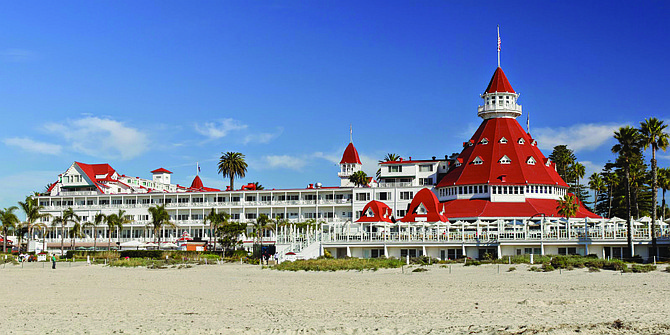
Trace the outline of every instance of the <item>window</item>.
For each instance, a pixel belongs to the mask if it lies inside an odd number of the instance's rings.
[[[257,217],[256,213],[246,213],[245,217],[247,218],[245,219],[249,219],[252,220],[257,218]]]
[[[535,165],[536,161],[531,155],[527,160],[527,164],[531,165]]]
[[[263,195],[265,196],[261,196],[261,201],[266,202],[270,202],[272,199],[272,197],[268,195]]]
[[[245,201],[249,202],[252,201],[256,201],[256,196],[246,196],[245,199]]]
[[[453,260],[458,259],[463,257],[463,254],[462,249],[458,248],[459,249],[447,249],[447,256],[449,260]]]
[[[359,201],[369,201],[370,199],[370,193],[357,193],[356,196],[356,200]]]
[[[405,191],[407,192],[400,192],[399,197],[400,195],[400,200],[411,200],[413,197],[413,192]]]
[[[240,214],[238,213],[235,213],[231,214],[231,219],[235,220],[239,220],[240,218]]]
[[[122,204],[122,200],[120,199],[112,199],[112,204],[117,205],[118,205]]]
[[[192,201],[194,203],[200,203],[204,202],[204,199],[201,197],[197,197],[199,198],[193,198]]]
[[[177,201],[179,203],[187,203],[189,202],[189,198],[188,198],[180,197],[182,198],[178,198]]]
[[[506,138],[504,137],[502,137],[499,141],[499,143],[506,144],[508,142]]]
[[[403,166],[399,165],[388,166],[388,172],[402,172],[402,167]]]
[[[472,162],[472,164],[476,165],[480,165],[483,164],[483,161],[481,157],[477,156]]]
[[[397,213],[397,217],[403,217],[405,216],[407,211],[405,210],[398,210],[396,211]]]
[[[489,143],[488,139],[487,138],[483,138],[480,142],[480,144],[485,145]]]
[[[391,196],[391,193],[389,192],[380,192],[378,193],[377,194],[377,200],[385,201],[386,200],[390,200]]]
[[[422,249],[401,249],[401,258],[404,258],[408,256],[411,258],[419,257],[422,256]]]
[[[371,258],[377,258],[381,257],[385,255],[384,253],[384,249],[372,249],[371,252]]]
[[[307,213],[303,213],[303,217],[307,219],[316,219],[316,213],[312,212],[305,212]]]
[[[240,201],[240,197],[238,196],[233,196],[232,198],[231,196],[231,201],[234,202],[238,202]]]
[[[511,159],[505,155],[499,160],[500,165],[501,164],[511,164]]]
[[[433,165],[420,165],[419,168],[419,172],[429,172],[433,171]]]
[[[304,200],[306,200],[311,201],[316,200],[316,195],[314,194],[308,194],[304,195]]]
[[[558,248],[558,254],[561,255],[577,255],[577,249],[574,247],[569,247],[567,248]]]
[[[525,144],[525,140],[523,138],[519,138],[518,140],[518,144]]]
[[[419,185],[423,186],[426,185],[433,185],[432,178],[419,178]]]

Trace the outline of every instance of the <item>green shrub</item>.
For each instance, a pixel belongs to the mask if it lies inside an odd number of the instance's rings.
[[[541,269],[536,266],[531,266],[528,270],[528,271],[537,272],[541,271]]]
[[[424,256],[410,258],[410,263],[412,264],[425,265],[429,265],[433,263],[437,263],[439,261],[436,259],[434,259],[428,256],[422,255]]]
[[[655,271],[657,267],[655,265],[649,264],[641,265],[637,264],[633,264],[631,270],[634,273],[646,273],[651,271]]]
[[[548,263],[544,263],[542,266],[542,271],[546,272],[550,272],[555,270],[554,266],[551,265],[553,264]]]
[[[483,263],[477,260],[474,260],[468,259],[466,263],[465,262],[465,266],[478,266],[482,264]]]
[[[157,250],[126,250],[120,252],[120,258],[146,258],[159,259],[164,258],[163,253],[163,251]]]
[[[596,267],[589,267],[589,272],[600,272],[600,268]]]
[[[413,272],[424,272],[428,271],[428,269],[421,267],[419,268],[417,268],[412,271]]]
[[[513,267],[508,268],[507,272],[511,272],[516,271],[516,267],[512,266]]]
[[[370,259],[348,258],[342,259],[321,259],[299,260],[291,262],[286,261],[272,268],[275,269],[285,271],[327,271],[350,270],[356,270],[360,271],[365,270],[372,270],[374,271],[380,268],[398,268],[404,265],[404,262],[395,258],[378,258]]]
[[[324,253],[322,257],[324,257],[326,259],[333,259],[333,257],[331,253],[326,249],[324,249]]]

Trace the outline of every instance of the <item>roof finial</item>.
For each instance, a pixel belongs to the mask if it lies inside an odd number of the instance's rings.
[[[500,67],[500,58],[501,44],[501,40],[499,30],[499,24],[497,27],[497,36],[498,34],[497,43],[497,57],[498,67]]]
[[[200,162],[196,162],[196,166],[197,170],[196,172],[196,176],[199,175],[200,170],[199,163]]]
[[[350,143],[353,143],[353,128],[351,123],[350,126]]]

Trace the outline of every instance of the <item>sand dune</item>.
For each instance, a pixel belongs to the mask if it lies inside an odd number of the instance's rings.
[[[397,269],[372,272],[297,273],[262,270],[254,266],[236,264],[201,266],[188,269],[151,270],[60,264],[57,270],[42,268],[42,264],[28,264],[22,269],[16,266],[0,267],[2,301],[5,307],[0,312],[0,325],[6,334],[140,333],[160,334],[368,334],[466,333],[483,334],[573,334],[577,331],[583,334],[670,334],[670,273],[658,271],[645,274],[624,274],[608,271],[589,273],[585,270],[544,273],[527,272],[525,266],[516,266],[518,271],[506,272],[508,266],[501,266],[500,274],[496,265],[469,267],[454,265],[451,270],[433,265],[428,272],[414,273]]]

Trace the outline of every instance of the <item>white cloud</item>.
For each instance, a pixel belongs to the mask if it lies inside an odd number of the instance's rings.
[[[566,145],[575,152],[584,151],[592,151],[598,148],[609,140],[613,139],[614,132],[623,125],[613,124],[577,124],[569,127],[561,127],[551,128],[547,127],[531,129],[534,138],[538,141],[538,145],[541,149],[548,150],[552,150],[554,146],[561,145]]]
[[[26,137],[15,137],[13,138],[8,138],[3,140],[4,143],[9,146],[15,146],[27,151],[43,154],[56,155],[60,155],[62,147],[60,145],[42,142],[36,141]]]
[[[283,133],[283,129],[282,127],[278,127],[276,132],[274,133],[263,133],[249,134],[244,137],[243,143],[245,144],[252,143],[256,143],[265,144],[278,137]]]
[[[217,139],[224,137],[231,131],[247,129],[248,127],[247,125],[243,124],[239,121],[231,118],[227,118],[212,122],[205,122],[204,124],[200,125],[196,123],[195,126],[195,130],[202,135],[208,137],[210,140]]]
[[[263,157],[263,166],[271,168],[282,168],[294,170],[300,171],[308,162],[307,158],[302,157],[285,155],[270,155]]]
[[[137,129],[126,126],[124,123],[107,118],[89,117],[73,120],[68,120],[63,123],[52,123],[45,125],[45,129],[50,132],[61,136],[71,147],[74,151],[87,154],[94,157],[98,157],[108,159],[131,159],[140,155],[148,149],[149,143],[148,137],[142,132]]]
[[[7,49],[0,51],[0,59],[10,62],[19,62],[30,61],[36,58],[36,54],[33,52],[28,50],[12,48],[13,49]]]

